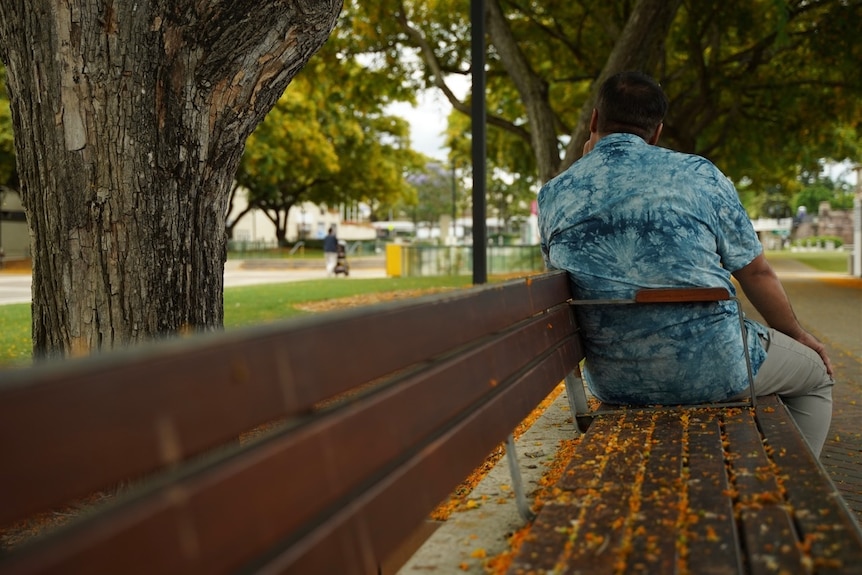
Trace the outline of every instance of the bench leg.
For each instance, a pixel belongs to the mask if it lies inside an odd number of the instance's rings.
[[[513,485],[513,489],[516,497],[516,503],[518,511],[522,519],[526,522],[530,522],[536,517],[532,511],[526,497],[523,486],[513,435],[509,434],[507,438],[506,453],[507,460]]]
[[[589,413],[584,383],[576,370],[565,377],[565,386],[571,412],[576,429],[582,434],[586,432],[589,426],[592,421],[592,417]]]

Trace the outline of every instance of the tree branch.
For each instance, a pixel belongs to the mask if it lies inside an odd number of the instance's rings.
[[[403,1],[399,3],[399,7],[395,17],[413,45],[419,49],[422,58],[429,70],[433,84],[441,91],[454,110],[467,116],[471,116],[471,108],[468,102],[458,99],[445,80],[446,71],[441,64],[430,43],[422,32],[410,24]],[[531,136],[527,130],[499,116],[487,113],[486,120],[488,124],[502,129],[529,142]]]
[[[589,138],[589,123],[600,85],[608,78],[618,72],[631,69],[648,71],[652,69],[660,53],[659,48],[664,42],[671,25],[682,0],[639,0],[630,15],[619,39],[615,44],[604,68],[592,86],[589,97],[582,107],[577,126],[572,134],[563,163],[563,168],[567,167],[582,155],[583,144]]]

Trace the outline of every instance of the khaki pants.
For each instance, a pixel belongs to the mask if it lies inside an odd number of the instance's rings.
[[[325,252],[324,256],[325,256],[326,271],[327,275],[331,276],[334,275],[337,264],[337,252]]]
[[[816,457],[819,457],[828,434],[832,416],[832,392],[833,380],[826,372],[825,366],[819,355],[815,351],[780,332],[770,328],[768,342],[763,342],[767,350],[767,355],[755,378],[755,390],[758,396],[776,394],[782,399],[800,430]]]

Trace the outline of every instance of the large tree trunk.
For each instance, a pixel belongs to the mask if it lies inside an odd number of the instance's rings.
[[[561,168],[565,169],[582,156],[582,148],[589,136],[589,124],[600,86],[611,76],[624,70],[638,70],[653,74],[657,64],[661,59],[663,47],[672,23],[681,4],[681,0],[639,0],[630,16],[601,73],[592,86],[588,100],[581,109],[578,122],[571,136]]]
[[[248,135],[273,105],[296,73],[326,40],[341,9],[342,0],[195,0],[121,2],[117,0],[4,0],[0,5],[0,49],[7,68],[22,197],[31,231],[33,262],[33,335],[35,356],[76,355],[181,331],[219,329],[223,320],[223,271],[226,249],[224,214],[230,185]]]

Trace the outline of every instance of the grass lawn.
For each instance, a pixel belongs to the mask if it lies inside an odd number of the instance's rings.
[[[437,288],[465,287],[471,285],[472,279],[468,276],[442,276],[440,277],[417,277],[362,279],[325,279],[276,284],[267,284],[243,287],[227,288],[224,293],[225,323],[226,328],[251,325],[311,313],[302,309],[303,304],[371,294],[417,290],[429,290]]]
[[[32,349],[31,330],[31,307],[29,303],[21,304],[0,305],[0,369],[8,365],[24,365],[30,362]]]
[[[849,273],[848,264],[848,252],[840,250],[830,251],[794,252],[784,250],[782,251],[769,251],[765,254],[767,260],[786,259],[790,259],[799,261],[819,271],[833,273]]]
[[[372,294],[470,286],[472,279],[468,276],[361,279],[327,279],[227,288],[224,294],[225,324],[226,329],[272,321],[312,312],[300,309],[304,304]],[[31,321],[30,304],[0,305],[0,368],[27,365],[31,360]]]

